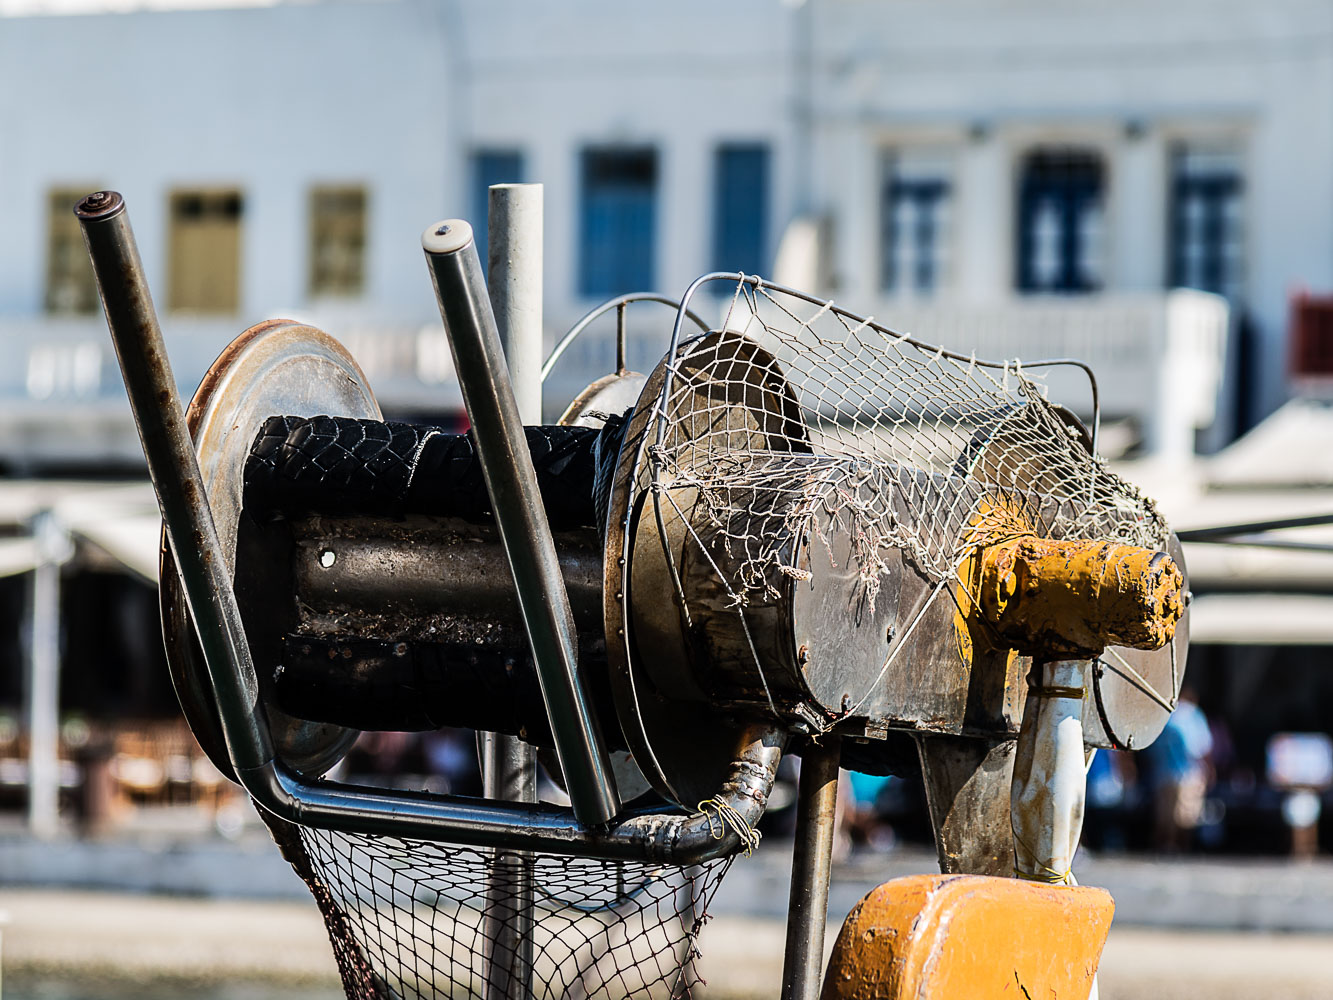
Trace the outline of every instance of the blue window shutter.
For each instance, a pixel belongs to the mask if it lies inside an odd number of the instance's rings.
[[[657,152],[651,148],[611,148],[584,150],[581,161],[581,197],[578,287],[580,295],[606,297],[653,289],[656,225]]]
[[[1100,277],[1089,277],[1087,265],[1092,249],[1085,244],[1079,222],[1086,213],[1101,213],[1104,182],[1101,156],[1081,149],[1038,149],[1027,156],[1022,168],[1019,193],[1015,286],[1023,292],[1087,293],[1100,288]]]
[[[714,184],[712,269],[720,271],[741,271],[751,274],[765,273],[768,268],[767,260],[770,153],[767,144],[731,144],[718,147],[715,158]]]
[[[475,242],[484,269],[487,265],[489,187],[494,184],[524,182],[523,153],[513,150],[478,150],[471,155],[471,216],[468,220],[473,226]]]

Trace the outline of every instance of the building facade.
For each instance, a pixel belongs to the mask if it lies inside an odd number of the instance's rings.
[[[185,388],[235,333],[273,314],[311,318],[350,343],[391,410],[441,412],[459,405],[415,237],[425,223],[448,214],[483,222],[486,184],[520,179],[546,184],[545,313],[551,339],[606,295],[648,289],[679,295],[694,276],[718,268],[787,279],[946,346],[1004,358],[1078,354],[1102,370],[1109,415],[1133,417],[1147,443],[1188,452],[1194,431],[1214,424],[1213,447],[1287,395],[1287,309],[1291,291],[1333,285],[1333,39],[1327,5],[1287,0],[1256,7],[1238,0],[1188,0],[1179,4],[825,0],[679,4],[628,10],[603,0],[558,4],[361,0],[226,8],[180,0],[176,8],[100,14],[91,0],[67,15],[62,0],[7,0],[0,21],[0,168],[7,194],[0,254],[0,336],[12,361],[0,370],[0,453],[11,470],[138,460],[70,204],[83,192],[106,185],[124,191]],[[609,362],[604,340],[571,354],[547,404],[553,410]],[[1179,305],[1166,293],[1182,287],[1219,295],[1230,307]],[[650,364],[664,344],[660,323],[645,329],[638,364]],[[1171,384],[1191,386],[1174,414],[1162,409]]]

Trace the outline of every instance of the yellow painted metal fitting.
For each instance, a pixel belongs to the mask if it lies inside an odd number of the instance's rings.
[[[1009,879],[969,875],[916,875],[890,881],[871,891],[848,915],[834,945],[820,1000],[1005,1000],[1087,1000],[1114,911],[1114,903],[1105,889],[1045,885]]]
[[[1108,644],[1155,650],[1170,641],[1184,609],[1184,579],[1178,566],[1166,553],[1105,541],[1068,540],[1060,541],[1025,535],[982,547],[973,563],[980,614],[996,633],[1021,653],[1046,658],[1084,658],[1099,655]]]

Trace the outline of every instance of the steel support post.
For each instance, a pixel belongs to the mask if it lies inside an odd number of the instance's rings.
[[[539,184],[493,185],[489,191],[488,287],[520,417],[523,424],[540,424],[542,417],[542,369],[543,187]],[[531,995],[534,892],[532,862],[526,852],[496,852],[488,891],[484,933],[488,955],[485,1000],[518,1000]],[[518,737],[483,732],[480,737],[484,794],[488,798],[531,803],[536,801],[535,751]]]
[[[469,223],[448,219],[425,230],[423,244],[466,408],[473,425],[477,455],[493,508],[496,525],[508,557],[550,721],[557,752],[576,818],[585,825],[604,824],[617,814],[620,805],[604,741],[577,668],[575,628],[550,529],[546,519]]]
[[[797,814],[781,996],[783,1000],[816,1000],[821,990],[828,897],[836,817],[841,737],[825,734],[818,744],[811,744],[803,751],[798,789]]]

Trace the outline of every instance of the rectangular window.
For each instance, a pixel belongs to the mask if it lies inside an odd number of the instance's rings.
[[[488,229],[489,187],[496,184],[524,183],[524,165],[522,152],[513,150],[480,150],[471,155],[471,217],[468,221],[473,225],[475,243],[484,269],[488,266]]]
[[[170,195],[169,269],[168,300],[171,311],[219,314],[235,313],[239,305],[241,221],[243,212],[243,195],[236,189],[178,190]]]
[[[1181,147],[1174,151],[1172,159],[1169,286],[1188,287],[1221,294],[1235,300],[1242,292],[1244,272],[1243,178],[1240,155],[1232,149]]]
[[[766,144],[729,144],[718,147],[715,154],[712,270],[737,271],[758,275],[767,272],[769,181],[770,152]]]
[[[940,287],[947,277],[951,191],[951,161],[946,153],[935,151],[895,151],[884,158],[880,204],[881,289],[889,293],[908,292],[928,294]]]
[[[95,280],[78,221],[71,210],[94,186],[86,186],[54,189],[48,193],[48,233],[45,307],[48,313],[78,315],[91,314],[97,312],[98,298]]]
[[[311,189],[309,203],[310,220],[309,273],[308,290],[312,297],[354,297],[363,293],[365,279],[366,215],[367,197],[365,189],[359,186],[319,186]]]
[[[1087,293],[1100,289],[1104,282],[1105,259],[1104,172],[1102,157],[1097,151],[1074,148],[1051,147],[1035,150],[1026,157],[1021,167],[1018,212],[1018,241],[1016,285],[1023,292]]]
[[[581,163],[581,190],[582,204],[580,220],[579,292],[586,297],[605,297],[652,289],[654,277],[656,195],[658,167],[656,149],[650,148],[585,149]]]

